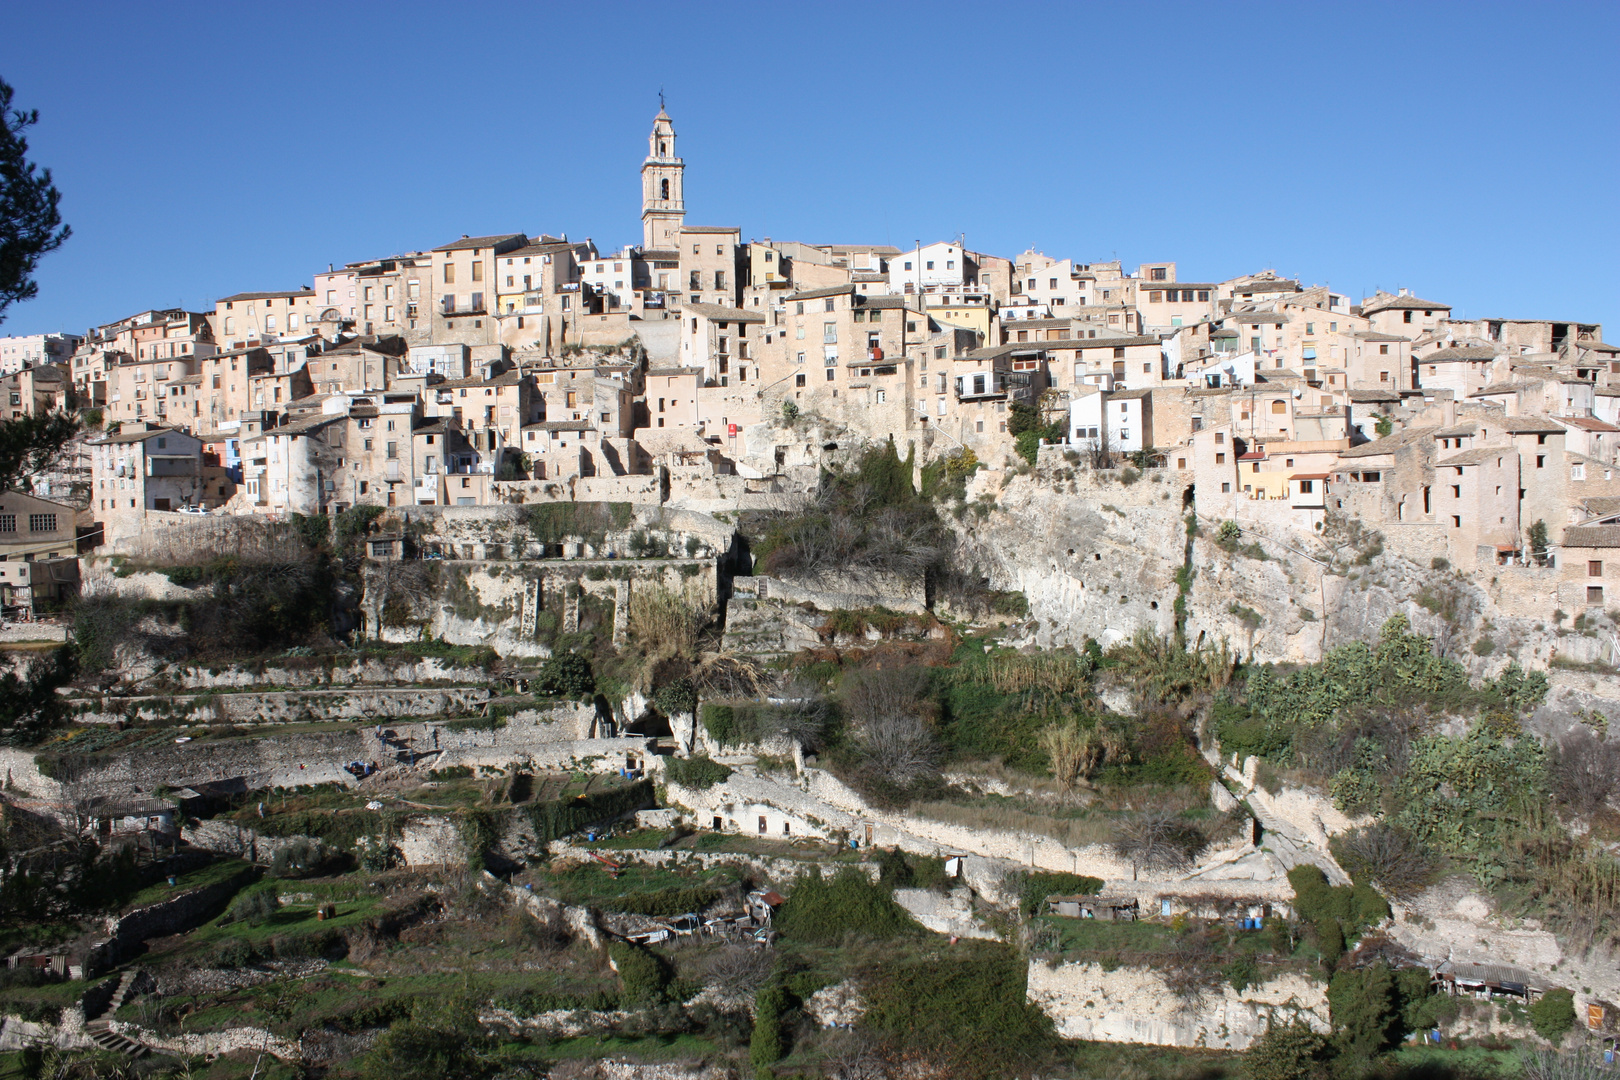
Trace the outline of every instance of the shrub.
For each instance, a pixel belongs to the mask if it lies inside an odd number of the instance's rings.
[[[1573,1002],[1573,992],[1567,989],[1554,989],[1548,991],[1529,1007],[1529,1015],[1532,1026],[1538,1035],[1556,1045],[1562,1040],[1563,1036],[1575,1026],[1576,1018]]]
[[[235,937],[222,940],[214,949],[212,963],[219,968],[239,968],[250,964],[254,958],[254,951],[246,941]]]
[[[652,702],[666,717],[695,712],[698,704],[695,689],[690,679],[683,677],[661,686],[653,695]]]
[[[1019,1074],[1027,1063],[1037,1061],[1054,1043],[1051,1020],[1026,998],[1027,965],[1015,951],[1001,944],[963,942],[948,952],[925,958],[886,964],[868,995],[869,1007],[864,1024],[904,1045],[950,1059],[940,1074],[970,1078]]]
[[[299,878],[307,876],[317,871],[326,857],[325,851],[317,841],[301,838],[275,850],[270,866],[270,876],[277,878]]]
[[[1026,918],[1040,913],[1047,895],[1095,895],[1101,891],[1104,881],[1093,877],[1066,873],[1033,872],[1024,874],[1020,891],[1020,909]]]
[[[787,1037],[783,1027],[783,1014],[788,1011],[790,1004],[786,990],[780,984],[761,988],[756,998],[755,1023],[749,1047],[750,1064],[757,1070],[764,1069],[782,1058],[787,1051]]]
[[[695,886],[663,889],[648,893],[631,893],[601,901],[602,906],[610,910],[656,917],[667,917],[701,911],[721,896],[718,889]]]
[[[793,888],[775,919],[776,928],[786,937],[803,942],[834,944],[850,933],[874,938],[892,937],[908,929],[908,917],[894,901],[886,888],[872,882],[860,870],[846,867],[829,880],[816,871],[801,877]]]
[[[1245,1075],[1251,1080],[1300,1080],[1319,1075],[1329,1054],[1329,1043],[1325,1037],[1313,1031],[1301,1021],[1296,1020],[1285,1026],[1270,1026],[1264,1035],[1245,1052],[1243,1063]]]
[[[1303,920],[1319,925],[1325,920],[1332,919],[1338,922],[1343,933],[1353,937],[1368,927],[1378,925],[1390,916],[1389,904],[1371,885],[1330,886],[1320,868],[1302,863],[1288,870],[1288,879],[1295,893],[1295,909]]]
[[[1334,1032],[1334,1040],[1343,1053],[1357,1060],[1368,1061],[1397,1041],[1403,1033],[1394,977],[1386,964],[1376,964],[1363,969],[1338,971],[1331,979],[1327,993]]]
[[[281,906],[276,892],[272,889],[264,889],[238,896],[230,907],[226,922],[243,922],[256,925],[265,922],[275,915]],[[237,963],[224,966],[238,966]]]
[[[800,407],[794,402],[790,400],[783,400],[782,405],[782,417],[785,422],[791,424],[798,419],[800,412]]]
[[[537,695],[552,697],[579,698],[593,693],[595,689],[595,680],[590,661],[584,656],[570,651],[548,658],[531,686]]]
[[[1383,822],[1337,834],[1330,841],[1330,848],[1335,858],[1357,884],[1378,885],[1395,897],[1409,896],[1432,884],[1437,862],[1431,851],[1402,831]]]
[[[734,770],[704,755],[687,758],[669,758],[665,764],[665,777],[671,783],[694,790],[705,790],[728,779]]]
[[[670,980],[670,972],[663,959],[647,949],[617,939],[609,944],[609,954],[618,973],[622,987],[622,1000],[629,1005],[654,1005],[664,1000]]]

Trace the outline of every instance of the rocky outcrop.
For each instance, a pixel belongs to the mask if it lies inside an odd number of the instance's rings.
[[[1241,1050],[1263,1034],[1271,1023],[1286,1025],[1298,1019],[1322,1034],[1331,1030],[1325,983],[1299,974],[1285,974],[1238,992],[1227,983],[1178,993],[1157,970],[1129,967],[1106,971],[1099,963],[1049,963],[1035,958],[1028,966],[1027,998],[1051,1017],[1062,1037],[1098,1041]]]

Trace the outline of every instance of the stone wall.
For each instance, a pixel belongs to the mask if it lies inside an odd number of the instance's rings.
[[[1279,976],[1239,993],[1225,982],[1192,995],[1178,995],[1156,970],[1129,967],[1106,971],[1098,963],[1052,963],[1032,958],[1028,969],[1027,998],[1053,1019],[1059,1034],[1068,1039],[1241,1050],[1265,1033],[1269,1023],[1285,1025],[1299,1019],[1321,1034],[1331,1031],[1325,982],[1295,974]]]
[[[126,913],[109,922],[109,936],[94,945],[86,962],[86,970],[99,970],[119,962],[147,939],[185,932],[220,914],[231,897],[257,875],[253,866],[244,865],[239,872],[226,880],[181,894]]]
[[[348,689],[148,696],[107,696],[69,701],[77,722],[90,724],[165,721],[181,724],[220,724],[237,725],[311,723],[345,720],[372,720],[414,717],[463,717],[479,714],[492,695],[485,687],[416,688],[392,689],[372,687]]]

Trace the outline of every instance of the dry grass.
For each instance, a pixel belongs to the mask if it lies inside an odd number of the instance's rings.
[[[1058,652],[1027,655],[1010,653],[987,657],[981,666],[975,665],[971,676],[974,680],[987,682],[998,692],[1004,694],[1024,693],[1033,690],[1054,694],[1084,694],[1089,690],[1091,669],[1089,661],[1073,655]]]
[[[1108,819],[1097,816],[1074,818],[1057,818],[1025,811],[1012,806],[971,806],[942,802],[930,802],[913,805],[911,812],[920,816],[961,827],[1002,832],[1014,832],[1051,837],[1070,847],[1082,847],[1110,843],[1114,837],[1114,827]]]
[[[690,660],[696,656],[700,637],[708,622],[707,605],[697,589],[689,583],[679,591],[658,585],[636,590],[631,596],[629,630],[646,657],[652,662],[677,657]]]

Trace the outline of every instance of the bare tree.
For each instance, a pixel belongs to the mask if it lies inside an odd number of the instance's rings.
[[[928,679],[927,672],[918,667],[886,668],[871,667],[857,670],[845,679],[843,701],[846,712],[856,730],[856,739],[864,755],[866,770],[903,789],[937,771],[940,754],[939,742],[923,715],[923,701]]]
[[[1092,469],[1111,469],[1114,464],[1114,454],[1107,428],[1099,425],[1098,436],[1087,440],[1080,445],[1086,457],[1089,465]]]
[[[752,996],[769,976],[774,962],[772,954],[767,951],[738,944],[732,944],[724,947],[711,957],[706,968],[707,980],[728,995],[739,996]]]
[[[1559,800],[1578,815],[1590,815],[1603,807],[1620,787],[1620,745],[1599,738],[1584,726],[1566,733],[1555,745],[1551,757],[1551,772],[1555,794]]]
[[[1206,838],[1195,826],[1171,813],[1151,812],[1125,822],[1121,825],[1113,847],[1117,856],[1130,862],[1135,870],[1176,870],[1187,866],[1206,845]]]

